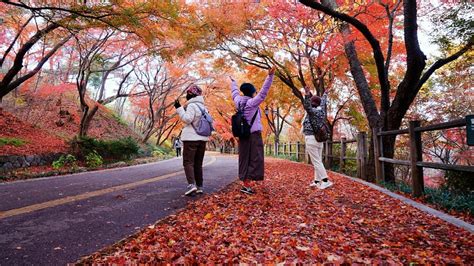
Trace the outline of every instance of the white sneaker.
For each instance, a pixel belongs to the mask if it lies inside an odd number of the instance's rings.
[[[319,187],[321,183],[321,181],[313,180],[310,184],[309,186],[312,187]]]
[[[332,186],[333,184],[332,182],[328,180],[329,181],[324,182],[324,181],[320,182],[322,183],[317,187],[322,190],[328,188]]]
[[[199,194],[203,194],[203,190],[202,187],[197,187],[196,193]]]
[[[186,196],[188,196],[197,191],[197,189],[195,185],[193,184],[189,184],[188,186],[188,190],[183,194]]]

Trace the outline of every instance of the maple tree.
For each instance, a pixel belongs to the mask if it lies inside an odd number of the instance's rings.
[[[0,76],[0,102],[3,97],[39,72],[43,66],[72,36],[60,28],[60,23],[67,23],[69,18],[39,26],[32,25],[40,16],[34,13],[29,15],[25,12],[2,4],[0,6],[0,12],[12,14],[4,20],[4,27],[10,31],[10,35],[5,34],[2,39],[2,45],[7,45],[0,60],[0,67],[9,68],[4,75]],[[35,52],[38,57],[33,68],[22,73],[21,72],[24,68],[24,62],[34,46],[41,41],[42,48]],[[17,24],[21,25],[20,27],[14,26],[11,24]],[[11,36],[11,40],[4,37]],[[50,37],[46,42],[46,36]]]
[[[334,111],[336,116],[328,123],[331,129],[335,127],[342,109],[344,109],[348,99],[338,96],[337,87],[333,86],[336,80],[345,80],[346,64],[339,38],[333,31],[335,26],[328,17],[308,10],[301,6],[292,4],[285,1],[264,1],[261,8],[265,13],[253,19],[241,18],[248,26],[242,34],[227,38],[225,42],[219,45],[219,48],[230,53],[232,57],[259,68],[267,68],[271,65],[275,65],[278,71],[277,75],[282,82],[287,85],[298,99],[303,100],[301,88],[305,86],[311,85],[316,89],[316,93],[320,95],[334,87],[332,98],[333,102],[340,101],[334,104],[341,108]],[[224,29],[218,28],[214,30],[220,32]]]
[[[269,96],[267,101],[266,128],[275,136],[274,145],[278,145],[285,124],[291,125],[289,131],[294,136],[299,130],[302,117],[302,113],[297,109],[302,109],[298,103],[303,101],[301,87],[310,86],[315,88],[316,94],[321,95],[326,92],[330,94],[329,114],[327,123],[330,129],[330,140],[336,134],[337,124],[344,120],[351,120],[350,115],[358,115],[343,110],[356,106],[353,93],[346,93],[343,84],[347,84],[347,76],[348,66],[343,51],[342,40],[334,31],[336,25],[329,17],[307,9],[303,6],[285,1],[262,1],[257,4],[248,4],[244,7],[245,13],[239,12],[228,14],[228,4],[214,5],[212,17],[206,18],[212,26],[210,30],[223,39],[221,43],[216,44],[219,50],[227,52],[229,60],[233,59],[260,69],[265,69],[275,65],[277,69],[276,75],[282,83],[287,86],[296,98],[292,100],[282,87],[274,85],[277,97]],[[232,16],[233,24],[228,26],[226,22],[228,16]]]
[[[421,50],[418,38],[418,6],[415,0],[395,1],[381,1],[374,3],[349,5],[342,1],[326,0],[319,1],[309,0],[299,0],[302,4],[324,13],[342,22],[338,28],[345,40],[344,48],[351,67],[351,72],[365,111],[371,129],[378,128],[385,130],[394,130],[399,129],[405,115],[421,88],[436,70],[457,59],[472,48],[472,37],[466,40],[464,44],[456,51],[450,55],[438,60],[426,69],[426,56]],[[396,88],[392,93],[392,86],[389,79],[389,70],[392,58],[392,44],[395,37],[393,33],[395,22],[400,11],[403,17],[403,32],[406,60],[403,78]],[[366,77],[363,64],[358,56],[358,49],[352,36],[354,30],[360,33],[367,42],[373,53],[373,60],[375,64],[378,80],[376,84],[380,91],[380,107],[377,107],[374,95],[371,90],[371,85]],[[388,43],[385,53],[381,45],[381,39],[374,35],[378,28],[368,23],[367,17],[371,16],[367,10],[371,10],[380,9],[385,12],[388,24],[386,36]],[[393,158],[395,142],[395,136],[383,137],[384,157]],[[384,164],[386,181],[394,182],[393,168],[392,164]],[[361,17],[361,13],[367,15]],[[371,157],[373,161],[373,151]]]
[[[94,116],[99,109],[100,105],[105,105],[112,102],[118,98],[130,96],[132,94],[122,92],[123,85],[130,75],[133,70],[129,70],[120,83],[119,87],[116,94],[107,98],[104,98],[105,83],[107,82],[107,78],[110,73],[118,69],[122,68],[135,61],[147,54],[140,46],[140,44],[133,44],[133,40],[128,36],[117,37],[119,34],[113,30],[104,30],[102,31],[90,31],[84,32],[80,36],[76,36],[79,58],[77,70],[76,82],[80,100],[82,115],[80,126],[79,136],[83,136],[87,135],[87,131]],[[91,104],[88,103],[88,99],[86,95],[91,78],[94,73],[102,73],[102,78],[97,101]],[[117,43],[121,43],[121,49],[116,49]]]
[[[191,9],[183,3],[179,2],[160,1],[156,0],[143,2],[127,1],[112,1],[96,3],[85,3],[74,1],[66,4],[61,1],[35,2],[28,2],[1,0],[0,5],[2,13],[17,14],[7,17],[5,23],[6,29],[13,24],[20,23],[21,27],[10,27],[18,30],[7,36],[9,40],[1,39],[8,44],[0,62],[3,66],[6,61],[10,62],[8,70],[0,82],[0,98],[2,98],[21,84],[35,75],[51,57],[55,53],[75,34],[88,29],[107,29],[138,36],[145,43],[154,46],[158,43],[163,46],[167,40],[167,47],[177,53],[185,54],[201,46],[201,42],[194,42],[202,33],[199,22]],[[17,76],[24,67],[24,61],[31,51],[40,51],[40,56],[35,67],[23,75]],[[43,46],[47,37],[53,41],[57,39],[49,49],[44,48],[42,53],[37,44],[43,39]],[[163,51],[163,56],[172,56],[169,52]],[[19,43],[18,40],[27,40]]]
[[[144,94],[144,97],[135,98],[131,100],[134,102],[136,115],[134,126],[142,132],[144,142],[148,141],[153,135],[157,134],[157,144],[161,144],[168,138],[179,123],[173,106],[174,100],[181,96],[185,90],[194,80],[188,73],[186,67],[188,62],[184,61],[180,64],[176,61],[174,65],[165,62],[161,59],[146,58],[143,62],[138,62],[134,70],[137,82],[135,90]]]

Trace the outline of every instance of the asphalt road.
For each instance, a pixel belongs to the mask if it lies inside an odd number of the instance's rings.
[[[0,184],[0,265],[63,265],[75,261],[134,233],[140,229],[169,215],[186,206],[189,201],[195,200],[202,196],[188,197],[182,196],[187,184],[182,168],[182,160],[176,159],[143,165],[56,177]],[[214,154],[205,157],[204,178],[204,193],[213,193],[223,188],[237,179],[237,157]]]

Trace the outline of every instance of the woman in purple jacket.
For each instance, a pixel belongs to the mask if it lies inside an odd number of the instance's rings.
[[[243,181],[243,185],[241,192],[248,194],[253,194],[254,190],[251,188],[250,181],[262,181],[264,178],[264,150],[262,137],[261,133],[262,129],[261,116],[261,112],[259,106],[264,100],[272,83],[275,70],[274,67],[268,70],[268,76],[265,81],[261,90],[258,94],[254,86],[249,83],[244,83],[240,86],[240,90],[243,94],[243,97],[239,94],[236,81],[231,76],[231,87],[233,100],[237,108],[242,108],[244,112],[244,116],[251,127],[250,130],[251,134],[248,139],[239,139],[239,179]]]

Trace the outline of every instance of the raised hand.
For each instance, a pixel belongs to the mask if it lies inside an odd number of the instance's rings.
[[[174,103],[174,107],[177,109],[181,107],[181,105],[179,101],[179,99],[176,99]]]
[[[268,75],[273,75],[274,74],[276,69],[275,66],[272,66],[268,71]]]
[[[236,80],[231,76],[229,75],[230,80],[233,82]]]

